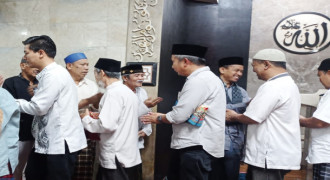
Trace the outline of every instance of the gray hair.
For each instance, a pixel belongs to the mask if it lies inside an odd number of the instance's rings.
[[[200,65],[204,65],[206,64],[206,60],[205,58],[201,58],[196,56],[186,55],[173,55],[179,59],[179,61],[181,61],[185,58],[189,59],[192,63],[199,66]]]
[[[131,74],[125,74],[121,76],[123,77],[127,77],[129,80],[129,75]]]
[[[121,77],[121,73],[119,72],[110,72],[103,70],[106,75],[110,78],[111,78],[119,79],[119,81]],[[96,72],[99,73],[101,72],[101,69],[95,68]]]

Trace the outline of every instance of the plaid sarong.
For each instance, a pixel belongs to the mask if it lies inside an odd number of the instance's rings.
[[[0,180],[15,180],[13,176],[14,175],[7,175],[6,176],[2,176],[1,175]]]
[[[313,164],[313,180],[330,180],[330,163],[321,163],[319,164]]]
[[[0,180],[15,180],[12,174],[10,175],[2,176],[1,175]]]
[[[92,180],[93,178],[93,174],[94,166],[96,142],[97,141],[93,140],[88,139],[87,142],[88,145],[87,148],[81,150],[80,155],[79,153],[77,161],[75,165],[74,174],[72,180]]]
[[[8,169],[10,174],[4,176],[0,176],[0,180],[15,180],[13,175],[10,163],[8,163]]]

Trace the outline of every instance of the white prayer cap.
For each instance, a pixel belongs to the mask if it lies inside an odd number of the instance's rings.
[[[253,58],[253,59],[260,60],[265,60],[277,62],[286,62],[286,58],[284,53],[276,49],[264,49],[259,51],[258,51]]]

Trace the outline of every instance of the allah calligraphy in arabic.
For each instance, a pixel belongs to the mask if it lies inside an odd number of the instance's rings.
[[[318,26],[318,24],[304,25],[303,28],[298,30],[294,33],[291,33],[289,30],[285,35],[285,39],[284,37],[283,44],[286,46],[291,46],[295,41],[295,46],[298,48],[303,48],[313,50],[311,49],[316,48],[323,45],[326,40],[328,35],[327,25],[328,24],[324,22],[321,25],[322,30],[323,28],[323,37],[321,43],[320,40],[320,36]],[[313,43],[310,42],[310,32],[315,34],[312,35],[315,37]],[[295,27],[291,27],[295,29],[297,28]]]
[[[292,53],[303,54],[309,54],[318,52],[324,49],[329,46],[330,42],[329,32],[330,24],[330,19],[322,14],[316,13],[307,12],[305,13],[300,13],[289,16],[280,21],[277,25],[274,31],[274,39],[278,46],[287,51]]]

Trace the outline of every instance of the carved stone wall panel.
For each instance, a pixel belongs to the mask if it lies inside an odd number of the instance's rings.
[[[157,85],[155,86],[144,87],[148,93],[149,97],[158,97],[158,81],[160,65],[160,54],[161,34],[162,28],[163,6],[164,0],[130,0],[129,10],[127,43],[126,62],[158,62],[157,79]],[[141,151],[143,166],[143,180],[154,180],[154,165],[155,145],[155,141],[156,129],[153,125],[153,131],[151,135],[145,139],[145,148]],[[153,108],[154,113],[158,109]]]
[[[130,6],[129,30],[127,46],[128,49],[127,54],[127,61],[146,62],[155,62],[159,61],[159,53],[161,37],[161,30],[162,18],[161,14],[163,6],[162,7],[163,1],[161,0],[132,0]]]
[[[284,52],[287,58],[287,70],[293,78],[298,86],[301,93],[307,93],[316,92],[318,89],[323,88],[317,76],[317,67],[322,60],[330,57],[330,49],[329,47],[321,51],[314,54],[302,55],[290,53],[283,50],[276,44],[273,37],[273,33],[276,26],[282,19],[290,15],[301,12],[317,12],[329,17],[330,8],[328,0],[313,1],[305,0],[293,0],[289,1],[281,0],[270,0],[266,1],[260,0],[253,0],[252,20],[251,29],[250,46],[249,57],[252,58],[258,50],[266,48],[273,48],[278,49]],[[248,92],[251,97],[253,97],[260,85],[265,82],[259,80],[253,71],[250,64],[247,69],[248,71]]]

